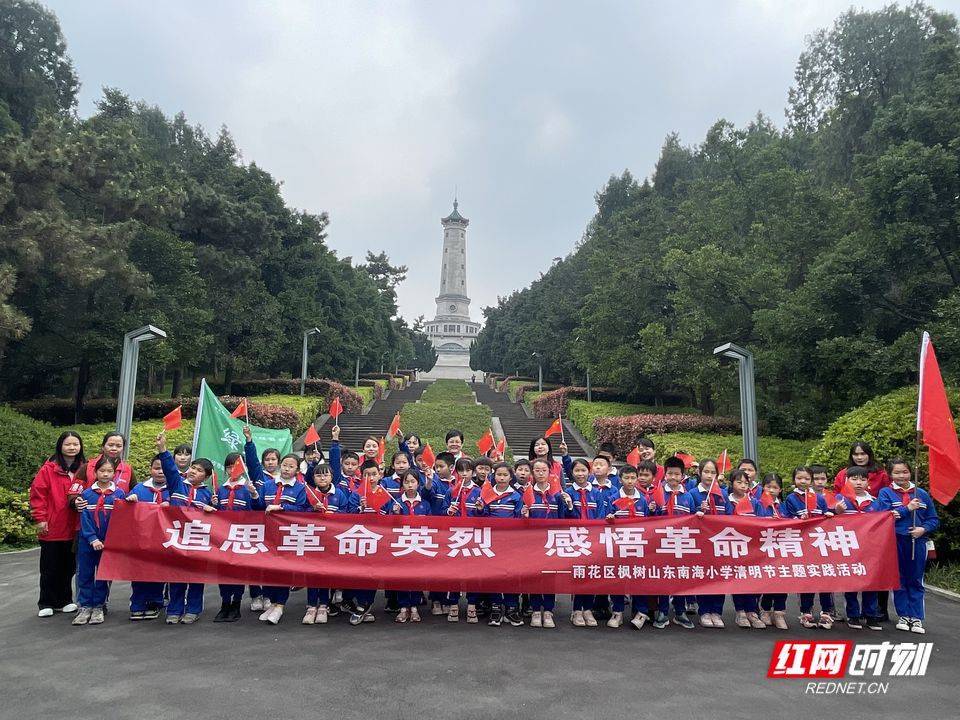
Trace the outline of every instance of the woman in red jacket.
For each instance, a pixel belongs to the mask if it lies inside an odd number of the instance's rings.
[[[117,487],[127,493],[135,486],[136,482],[131,465],[122,460],[124,448],[124,436],[118,432],[112,431],[105,434],[101,447],[101,452],[82,466],[77,473],[75,481],[70,491],[71,496],[79,496],[85,490],[90,488],[96,479],[95,466],[101,456],[106,455],[115,461],[117,465],[116,475],[114,481]],[[82,504],[76,506],[78,510],[82,510]]]
[[[857,466],[865,468],[868,472],[868,491],[874,498],[878,497],[881,488],[891,486],[891,481],[885,469],[876,462],[871,446],[867,442],[857,441],[851,447],[848,463],[848,467]],[[836,474],[834,482],[834,492],[840,494],[843,490],[846,480],[847,468],[843,468]]]
[[[77,611],[72,596],[72,580],[76,566],[75,542],[80,516],[71,508],[69,491],[78,473],[85,464],[82,440],[76,432],[66,431],[58,438],[54,454],[40,468],[30,486],[29,497],[32,516],[36,523],[40,549],[40,572],[39,617],[51,617],[56,609],[66,613]]]

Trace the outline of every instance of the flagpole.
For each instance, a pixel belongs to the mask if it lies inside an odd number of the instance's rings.
[[[929,334],[924,330],[921,339],[920,358],[918,372],[918,397],[916,431],[915,460],[915,485],[919,488],[920,470],[920,448],[922,440],[921,412],[923,397],[923,382],[925,359],[926,354],[929,343]],[[916,538],[911,535],[912,539],[911,548],[911,560],[915,560]],[[916,509],[912,513],[912,527],[916,527]]]
[[[250,425],[249,416],[249,400],[246,396],[244,399],[245,419],[247,427]]]
[[[563,427],[562,418],[562,414],[558,414],[558,419],[560,423],[561,441],[564,444],[566,444],[565,441],[564,431]]]
[[[199,434],[201,426],[205,392],[206,385],[205,378],[202,378],[197,410],[195,421],[195,427],[192,445],[192,454],[195,455],[199,439]]]

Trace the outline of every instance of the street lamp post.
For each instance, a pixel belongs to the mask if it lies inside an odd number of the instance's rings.
[[[304,396],[305,392],[305,385],[307,377],[308,353],[308,337],[313,334],[319,334],[320,332],[319,328],[315,327],[312,329],[305,331],[303,335],[302,356],[301,378],[300,389],[300,396]]]
[[[355,367],[355,388],[359,387],[360,360],[360,352],[358,349],[357,353]]]
[[[754,361],[752,352],[733,343],[727,343],[714,349],[713,354],[736,360],[738,364],[740,403],[744,457],[750,458],[759,464],[758,447],[757,422],[754,375]]]
[[[537,359],[538,363],[538,391],[542,393],[543,391],[543,382],[542,361],[542,357],[539,352],[535,352],[531,355]]]
[[[589,367],[586,370],[586,383],[587,401],[592,403],[592,392],[591,385],[590,372]]]
[[[116,430],[124,437],[124,457],[127,456],[130,440],[140,342],[167,337],[166,332],[152,325],[146,325],[124,334],[118,394],[117,409]]]

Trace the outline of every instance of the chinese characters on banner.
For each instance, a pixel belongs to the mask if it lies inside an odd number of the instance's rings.
[[[892,516],[884,512],[804,521],[728,516],[624,519],[612,524],[602,521],[541,520],[294,513],[225,512],[207,513],[183,508],[120,504],[113,514],[98,575],[100,579],[394,589],[472,590],[481,592],[689,594],[838,591],[895,588],[899,583]]]

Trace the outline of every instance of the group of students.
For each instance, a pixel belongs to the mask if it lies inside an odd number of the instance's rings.
[[[755,461],[744,459],[724,477],[712,458],[688,464],[676,454],[658,465],[654,443],[645,437],[637,441],[641,462],[617,467],[614,447],[604,445],[592,461],[571,458],[562,442],[558,461],[546,436],[530,443],[528,457],[510,464],[490,457],[468,458],[463,452],[463,433],[452,429],[446,436],[446,450],[427,463],[419,437],[400,435],[399,450],[384,464],[378,437],[367,438],[360,453],[346,450],[339,444],[339,428],[334,426],[327,461],[316,446],[306,448],[302,457],[268,448],[259,454],[247,427],[243,453],[231,453],[223,460],[228,479],[216,486],[208,484],[214,469],[209,459],[194,458],[187,444],[168,451],[164,434],[159,435],[149,478],[138,484],[123,457],[123,437],[114,432],[105,436],[99,456],[86,461],[79,435],[65,431],[30,487],[30,501],[41,544],[39,617],[77,611],[73,625],[102,624],[110,585],[95,578],[112,509],[121,501],[197,508],[205,512],[238,511],[478,516],[541,519],[591,519],[719,514],[779,518],[796,518],[890,511],[894,516],[901,586],[893,592],[899,630],[924,633],[923,577],[929,536],[940,523],[929,494],[915,484],[909,463],[895,458],[881,468],[867,442],[852,445],[848,466],[836,474],[832,484],[825,466],[799,467],[792,472],[792,490],[784,495],[784,482],[775,472],[761,476]],[[668,596],[574,595],[570,621],[576,627],[622,627],[629,616],[632,627],[694,627],[693,616],[706,628],[723,628],[724,595]],[[478,623],[485,616],[488,624],[555,628],[555,595],[466,593],[465,622]],[[130,620],[157,619],[163,610],[168,624],[193,624],[203,612],[204,585],[196,583],[131,582]],[[331,616],[345,613],[353,626],[374,621],[375,590],[307,587],[303,624],[326,624]],[[453,623],[460,620],[461,592],[386,591],[385,610],[399,623],[419,623],[421,606]],[[732,594],[737,627],[786,629],[786,593]],[[887,592],[844,592],[847,626],[879,630],[887,616]],[[282,619],[292,588],[249,586],[250,608],[265,623],[276,624]],[[829,592],[799,594],[800,626],[830,628],[840,617]],[[245,586],[220,584],[221,605],[214,622],[239,620]],[[77,603],[72,601],[71,580],[77,570]],[[231,472],[242,458],[246,472]],[[710,492],[716,481],[722,493]]]

